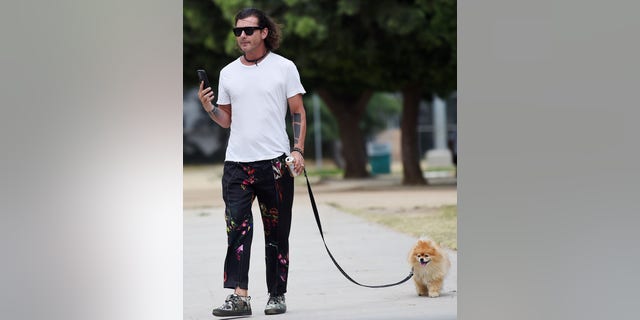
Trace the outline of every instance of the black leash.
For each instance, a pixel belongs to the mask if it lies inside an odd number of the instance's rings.
[[[398,282],[390,284],[380,285],[367,285],[359,283],[350,277],[341,267],[335,259],[329,249],[325,241],[325,240],[316,204],[311,188],[307,174],[305,168],[304,173],[307,184],[309,196],[317,225],[325,247],[328,254],[332,260],[335,265],[344,276],[349,280],[355,284],[361,286],[371,288],[380,288],[389,287],[401,284],[409,280],[413,275],[413,270],[411,270],[408,276],[404,279]]]

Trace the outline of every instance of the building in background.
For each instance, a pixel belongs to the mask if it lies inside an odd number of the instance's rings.
[[[452,165],[457,162],[457,92],[455,92],[445,99],[435,98],[431,101],[422,101],[420,108],[420,113],[418,123],[419,147],[419,153],[427,158],[427,165],[434,167]]]

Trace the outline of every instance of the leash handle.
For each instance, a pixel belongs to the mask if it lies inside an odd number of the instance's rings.
[[[389,287],[401,284],[409,280],[413,275],[413,270],[411,270],[408,276],[402,280],[398,282],[389,284],[381,285],[368,285],[362,284],[358,282],[349,276],[341,267],[333,256],[328,247],[325,240],[316,204],[310,184],[307,174],[306,169],[303,169],[304,174],[306,181],[310,200],[314,214],[316,222],[318,228],[326,250],[329,256],[335,265],[338,269],[347,279],[355,284],[363,287],[372,288],[382,288]]]

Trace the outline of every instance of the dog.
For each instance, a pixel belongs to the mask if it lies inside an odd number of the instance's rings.
[[[450,268],[450,262],[447,253],[433,240],[424,237],[419,239],[409,253],[408,261],[413,269],[415,287],[419,296],[437,297],[440,295],[443,285],[443,281]]]

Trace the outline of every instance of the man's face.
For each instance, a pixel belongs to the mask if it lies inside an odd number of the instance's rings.
[[[240,36],[236,36],[238,45],[245,54],[250,53],[261,45],[268,33],[268,29],[265,28],[261,30],[253,30],[253,34],[248,35],[243,31]],[[258,27],[258,18],[253,16],[248,17],[243,19],[238,20],[236,24],[236,28],[251,27]]]

